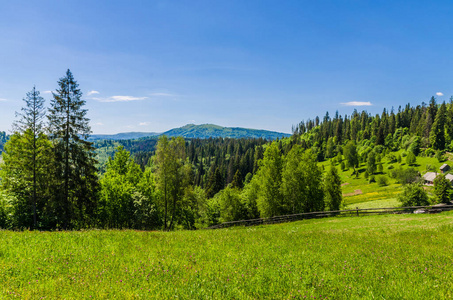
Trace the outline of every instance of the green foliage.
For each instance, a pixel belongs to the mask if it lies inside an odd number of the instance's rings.
[[[257,203],[258,208],[262,217],[269,217],[282,214],[286,209],[284,203],[282,203],[283,196],[281,194],[280,188],[282,185],[282,177],[283,161],[281,157],[281,154],[276,142],[273,142],[266,148],[262,162],[257,174],[256,175],[260,186]]]
[[[315,158],[310,151],[303,152],[301,147],[295,146],[288,154],[285,161],[282,177],[281,193],[284,201],[280,203],[280,214],[296,213],[318,211],[324,210],[324,195],[321,170],[318,166]]]
[[[54,171],[52,172],[54,176],[53,184],[51,188],[54,197],[52,211],[55,216],[55,222],[54,226],[66,229],[73,228],[89,227],[94,225],[94,217],[97,205],[98,180],[96,172],[96,161],[94,149],[91,143],[87,141],[90,131],[89,120],[86,116],[87,111],[84,107],[85,101],[81,98],[82,94],[71,72],[67,70],[65,76],[58,81],[58,87],[51,101],[47,117],[49,122],[50,139],[53,145],[55,159],[53,165]]]
[[[388,177],[384,175],[380,175],[376,177],[376,181],[379,186],[387,186],[389,184]]]
[[[367,168],[367,171],[370,175],[375,173],[376,171],[376,155],[374,151],[371,151],[368,155],[366,164]]]
[[[417,183],[409,183],[411,184],[406,184],[403,191],[398,198],[398,199],[401,203],[403,207],[414,206],[423,206],[428,205],[430,204],[428,196],[422,185]]]
[[[325,200],[326,210],[333,211],[338,210],[341,208],[343,200],[342,196],[341,183],[341,179],[339,175],[337,170],[334,165],[331,165],[329,170],[326,176],[324,181],[325,195]]]
[[[451,182],[447,179],[446,178],[444,174],[438,174],[434,180],[433,182],[434,186],[434,193],[436,196],[436,202],[439,203],[450,203],[451,199],[451,195],[452,189]]]
[[[390,173],[391,177],[397,179],[398,183],[403,184],[403,185],[417,182],[420,178],[420,176],[419,172],[415,169],[411,167],[404,169],[400,167],[399,169],[392,170]]]
[[[410,166],[415,164],[416,162],[416,157],[414,153],[413,152],[409,152],[407,155],[406,160],[406,164]]]
[[[219,204],[220,208],[220,222],[225,222],[237,220],[241,220],[246,219],[248,215],[246,205],[242,202],[241,191],[235,188],[227,187],[217,194],[216,195],[216,200]]]
[[[160,137],[157,147],[154,164],[156,171],[157,186],[160,192],[160,205],[163,209],[163,220],[164,230],[171,229],[181,220],[181,212],[183,208],[181,203],[187,186],[189,185],[191,167],[185,164],[185,141],[180,137],[169,140],[165,135]]]
[[[129,228],[144,229],[155,228],[160,224],[155,203],[156,201],[156,187],[152,173],[148,171],[144,174],[136,163],[131,158],[129,153],[121,147],[119,147],[113,159],[109,160],[106,171],[100,180],[101,192],[99,209],[100,219],[100,226],[108,228]]]
[[[347,162],[347,166],[351,168],[355,168],[358,167],[359,162],[357,150],[356,146],[351,140],[345,147],[343,151],[345,158]]]

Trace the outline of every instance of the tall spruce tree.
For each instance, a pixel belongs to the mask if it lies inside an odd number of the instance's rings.
[[[3,169],[0,177],[3,178],[2,187],[14,195],[15,202],[13,204],[14,208],[13,225],[19,227],[38,228],[38,222],[43,225],[43,213],[46,203],[46,184],[48,180],[48,167],[51,157],[51,145],[47,137],[44,133],[44,117],[45,113],[44,104],[44,100],[34,86],[31,92],[29,92],[24,99],[25,104],[20,113],[16,113],[17,120],[13,124],[14,133],[5,145],[6,151],[3,156],[4,163],[1,169]]]
[[[87,226],[95,211],[96,202],[97,178],[95,166],[97,162],[92,144],[87,140],[91,132],[89,120],[86,116],[87,112],[84,108],[85,102],[82,98],[82,94],[69,68],[65,75],[58,82],[58,89],[54,92],[48,114],[50,138],[54,145],[55,162],[54,203],[54,210],[56,218],[56,225],[65,228]]]

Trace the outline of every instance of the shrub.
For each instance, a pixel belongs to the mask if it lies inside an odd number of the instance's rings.
[[[397,157],[392,153],[391,153],[387,155],[387,159],[389,163],[395,163],[397,161]]]
[[[369,183],[371,183],[376,182],[375,177],[376,176],[372,175],[369,177]]]
[[[431,148],[427,148],[425,151],[425,156],[428,157],[433,157],[431,156],[435,155],[435,151]]]
[[[410,152],[409,152],[406,158],[406,161],[407,165],[414,165],[416,162],[416,157],[414,153]]]
[[[404,186],[404,188],[403,192],[399,195],[398,199],[402,204],[403,207],[408,206],[423,206],[428,205],[430,204],[428,196],[422,185],[417,183],[411,183],[413,184],[408,184]]]
[[[387,176],[381,175],[376,177],[376,181],[379,186],[387,186],[389,182]]]
[[[419,173],[416,169],[412,168],[409,168],[405,169],[399,168],[399,169],[392,171],[391,174],[392,177],[397,179],[398,183],[400,183],[404,185],[416,182],[418,182],[420,178]]]

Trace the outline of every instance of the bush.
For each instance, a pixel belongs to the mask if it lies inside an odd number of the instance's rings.
[[[440,163],[445,161],[446,160],[444,156],[442,151],[437,151],[436,154],[436,158]]]
[[[376,181],[379,186],[387,186],[389,182],[388,178],[386,176],[382,175],[376,177]]]
[[[401,202],[403,207],[410,206],[423,206],[428,205],[430,204],[428,196],[422,185],[417,183],[411,183],[413,184],[408,184],[404,186],[404,188],[403,192],[399,195],[398,200],[399,201]]]
[[[420,178],[419,172],[415,169],[414,168],[410,168],[404,169],[400,168],[391,172],[391,177],[396,178],[398,182],[399,183],[404,185],[407,184],[418,182]]]
[[[397,161],[397,157],[392,153],[391,153],[387,155],[387,159],[389,163],[395,163]]]
[[[369,183],[373,183],[376,182],[375,177],[376,176],[372,175],[369,177]]]
[[[409,165],[414,165],[416,162],[416,157],[414,153],[410,152],[409,152],[406,158],[406,164]]]
[[[427,148],[425,151],[425,156],[427,157],[431,157],[435,155],[435,151],[431,148]]]

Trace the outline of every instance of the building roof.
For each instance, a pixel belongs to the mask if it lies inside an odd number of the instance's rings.
[[[440,170],[442,170],[446,168],[447,168],[451,167],[447,164],[443,164],[440,168]]]
[[[427,172],[427,173],[423,175],[423,179],[430,182],[433,182],[437,175],[437,173],[435,172]]]
[[[433,182],[436,177],[437,177],[438,173],[434,172],[427,172],[427,173],[423,175],[423,179],[430,182]],[[451,174],[446,174],[446,180],[447,178],[450,182],[453,181],[453,175]]]

